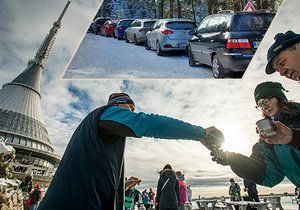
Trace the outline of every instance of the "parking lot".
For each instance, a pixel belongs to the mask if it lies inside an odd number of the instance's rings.
[[[118,40],[111,37],[104,37],[90,33],[87,33],[66,71],[63,78],[84,78],[82,79],[94,78],[98,79],[105,78],[118,78],[122,79],[131,78],[213,78],[211,68],[206,66],[192,67],[188,66],[188,60],[185,54],[181,53],[169,53],[163,56],[157,56],[155,51],[147,51],[143,45],[137,46],[131,43],[127,43],[123,40]]]

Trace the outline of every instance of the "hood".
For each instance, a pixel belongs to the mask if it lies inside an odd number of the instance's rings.
[[[161,175],[166,177],[169,178],[173,178],[174,177],[175,179],[175,171],[171,169],[166,169],[162,171]]]

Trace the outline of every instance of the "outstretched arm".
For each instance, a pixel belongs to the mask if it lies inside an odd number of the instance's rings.
[[[116,106],[112,106],[107,108],[101,116],[98,123],[99,127],[108,131],[112,134],[121,136],[130,137],[150,137],[168,139],[178,139],[199,140],[205,138],[205,129],[199,126],[196,126],[179,120],[164,116],[152,114],[146,114],[142,112],[136,113],[130,111]]]
[[[215,151],[213,155],[213,160],[220,164],[225,165],[230,165],[231,169],[235,173],[240,177],[251,181],[255,183],[260,185],[272,187],[279,183],[283,180],[284,176],[281,171],[276,157],[271,148],[271,145],[268,145],[262,142],[263,143],[258,143],[253,146],[253,150],[251,156],[249,157],[243,155],[238,153],[228,152],[224,152],[221,150]],[[260,147],[264,147],[263,149]]]

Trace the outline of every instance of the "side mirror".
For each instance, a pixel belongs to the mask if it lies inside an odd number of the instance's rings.
[[[189,35],[196,35],[197,31],[197,29],[193,29],[189,31],[188,34]]]

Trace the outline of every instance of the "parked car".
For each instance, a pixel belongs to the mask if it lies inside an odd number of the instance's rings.
[[[107,21],[112,19],[108,18],[99,17],[95,19],[92,25],[92,32],[95,34],[100,34],[101,32],[101,28],[106,21]]]
[[[116,26],[116,21],[110,20],[109,20],[105,22],[101,28],[101,31],[100,35],[103,36],[114,36],[114,29]]]
[[[118,21],[116,26],[114,30],[114,31],[115,38],[119,39],[117,40],[124,39],[125,30],[127,29],[134,20],[135,19],[122,19]]]
[[[189,64],[190,66],[194,66],[197,64],[204,64],[212,66],[212,71],[215,78],[221,78],[229,75],[229,73],[235,72],[239,72],[241,77],[246,69],[258,47],[268,28],[275,15],[274,13],[262,12],[256,11],[258,12],[227,12],[208,16],[201,22],[197,30],[194,30],[189,33],[193,35],[189,40],[187,48]]]
[[[153,27],[151,26],[157,21],[153,19],[135,19],[131,24],[125,31],[125,41],[128,42],[133,42],[137,45],[144,42],[145,40],[146,34],[149,28]]]
[[[191,30],[197,27],[195,22],[191,20],[187,19],[181,19],[175,18],[177,19],[164,19],[158,20],[146,34],[145,47],[147,50],[151,49],[156,51],[157,55],[161,56],[164,52],[169,51],[185,51],[188,41],[191,36],[187,33]]]

